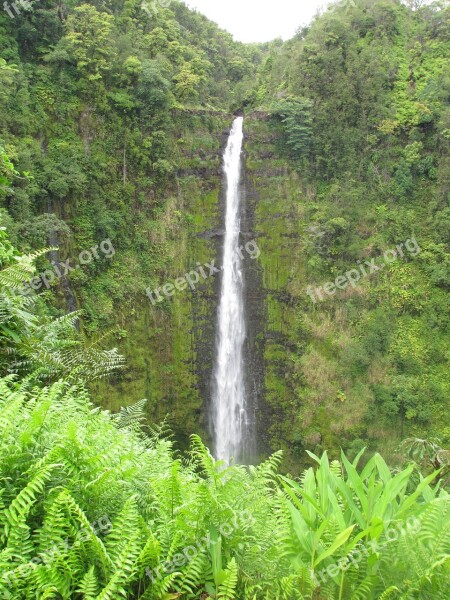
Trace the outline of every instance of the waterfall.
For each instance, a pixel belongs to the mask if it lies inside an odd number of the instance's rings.
[[[242,251],[239,251],[240,223],[240,170],[243,135],[243,117],[237,117],[233,123],[223,158],[226,181],[226,201],[221,290],[218,313],[216,343],[216,361],[214,370],[212,414],[216,457],[228,461],[232,458],[239,461],[245,444],[248,425],[244,378],[243,347],[246,334],[245,327],[243,293]]]

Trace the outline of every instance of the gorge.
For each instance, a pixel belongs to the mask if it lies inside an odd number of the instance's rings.
[[[33,179],[16,178],[4,195],[5,221],[13,241],[32,252],[58,241],[59,251],[49,258],[64,261],[108,238],[116,251],[112,261],[96,261],[54,283],[49,293],[54,311],[84,310],[80,330],[85,338],[94,340],[111,330],[111,343],[126,359],[125,369],[89,384],[101,404],[112,412],[145,398],[148,424],[167,420],[180,448],[188,448],[190,435],[197,432],[214,448],[211,403],[218,393],[214,375],[221,276],[210,277],[153,305],[144,291],[168,286],[200,264],[221,264],[226,201],[221,165],[234,114],[245,112],[244,151],[241,158],[240,245],[254,240],[260,253],[256,260],[244,258],[245,283],[242,292],[246,337],[242,350],[249,421],[257,436],[256,461],[281,448],[284,452],[283,468],[294,470],[311,462],[304,450],[354,453],[367,444],[393,458],[401,438],[420,433],[448,439],[443,420],[448,394],[445,342],[447,321],[439,312],[447,280],[447,110],[445,102],[446,11],[436,6],[414,11],[400,3],[362,0],[361,5],[327,11],[290,41],[256,45],[238,43],[202,16],[175,2],[150,18],[136,6],[126,18],[88,3],[59,13],[45,3],[12,19],[2,15],[2,121],[0,141],[20,173],[27,172]],[[368,280],[313,306],[306,293],[308,286],[328,281],[414,236],[422,253],[399,260]],[[48,268],[41,256],[38,269]]]
[[[450,212],[449,5],[441,0],[342,0],[322,10],[290,39],[245,45],[181,1],[154,2],[146,9],[140,0],[38,1],[0,13],[0,555],[0,596],[13,600],[41,597],[57,600],[269,600],[447,600],[449,587],[450,367],[449,351]]]

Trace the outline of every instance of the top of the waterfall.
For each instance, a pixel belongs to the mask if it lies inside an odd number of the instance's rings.
[[[243,116],[236,116],[234,120],[232,126],[231,133],[235,132],[239,130],[242,130],[243,124]]]

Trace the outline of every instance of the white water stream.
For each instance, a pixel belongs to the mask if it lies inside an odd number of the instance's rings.
[[[244,443],[247,426],[243,357],[243,346],[246,335],[244,313],[242,259],[238,251],[240,227],[240,195],[239,191],[241,156],[243,137],[243,117],[237,117],[233,123],[223,158],[226,181],[226,207],[221,290],[218,314],[216,344],[216,361],[214,373],[213,407],[212,405],[216,458],[228,461],[232,458],[238,461]]]

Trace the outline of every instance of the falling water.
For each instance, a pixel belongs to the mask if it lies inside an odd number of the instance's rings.
[[[245,440],[247,425],[243,359],[243,346],[246,334],[244,317],[242,259],[238,252],[240,228],[240,161],[243,138],[243,117],[237,117],[233,123],[224,156],[224,170],[226,178],[226,208],[221,290],[217,324],[216,359],[214,375],[213,419],[216,457],[228,461],[233,457],[236,461],[240,458]]]

